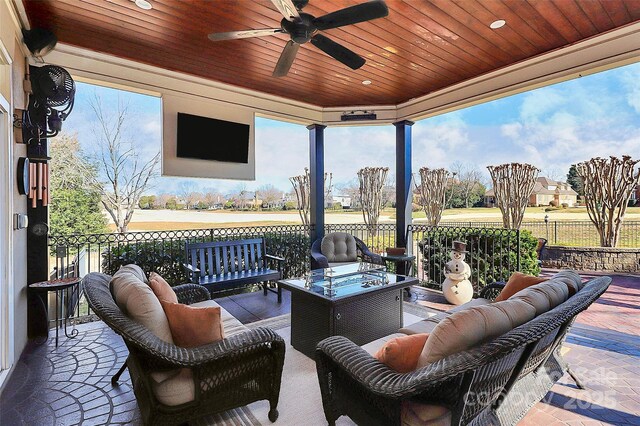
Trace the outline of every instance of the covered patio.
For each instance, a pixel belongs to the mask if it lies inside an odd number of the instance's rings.
[[[112,387],[110,380],[127,356],[127,350],[118,336],[102,322],[79,325],[80,334],[78,338],[66,341],[57,348],[52,340],[41,346],[32,341],[28,344],[0,401],[0,421],[4,424],[32,424],[43,425],[66,424],[143,424],[126,372],[122,377],[118,386]],[[587,389],[580,390],[568,374],[561,378],[544,400],[536,404],[519,424],[524,425],[550,425],[599,424],[634,425],[640,421],[640,402],[637,358],[640,354],[640,330],[636,323],[640,283],[637,276],[612,274],[613,281],[607,293],[597,301],[589,311],[579,315],[565,346],[567,360]],[[277,304],[273,298],[264,298],[260,292],[227,297],[220,304],[248,324],[269,324],[287,339],[289,331],[290,296],[286,290],[283,305]],[[284,424],[324,424],[324,417],[306,402],[293,402],[291,391],[284,390],[280,420]],[[247,410],[236,410],[204,419],[197,424],[223,424],[246,425],[268,424],[264,401],[249,405]],[[293,371],[285,372],[285,388],[291,383],[308,384],[306,401],[319,396],[317,384],[307,378],[313,377],[302,365],[290,365]],[[407,303],[426,307],[434,312],[447,305],[440,294],[415,287],[413,297],[406,299]],[[543,270],[542,275],[551,276],[555,270]],[[296,351],[289,344],[288,351]]]
[[[30,68],[46,63],[63,67],[77,80],[162,97],[164,135],[176,134],[176,113],[205,114],[212,110],[251,126],[250,156],[255,151],[254,118],[263,117],[304,125],[309,131],[310,208],[309,244],[323,237],[330,228],[324,221],[325,128],[332,126],[361,125],[395,126],[396,223],[392,230],[393,245],[413,251],[415,233],[425,230],[412,225],[412,125],[416,121],[548,85],[640,61],[640,4],[634,0],[579,2],[423,2],[387,1],[388,14],[368,21],[358,18],[338,28],[317,19],[312,37],[288,40],[286,7],[294,4],[291,21],[301,13],[319,17],[359,2],[334,0],[229,2],[118,1],[98,2],[3,0],[0,4],[0,164],[2,171],[0,222],[0,355],[1,423],[6,424],[136,424],[142,422],[127,372],[114,388],[109,380],[126,359],[128,352],[121,339],[102,322],[78,325],[79,337],[38,345],[43,332],[27,285],[50,278],[49,252],[57,246],[47,239],[47,205],[28,203],[15,186],[18,158],[27,157],[47,162],[46,138],[19,143],[13,115],[33,107],[23,82]],[[532,408],[521,424],[639,424],[640,406],[637,358],[640,354],[640,334],[637,323],[639,277],[611,274],[614,282],[589,310],[579,315],[563,347],[572,369],[602,373],[581,390],[565,375],[543,401]],[[227,297],[217,302],[247,326],[268,325],[287,338],[291,305],[288,291],[280,305],[260,292]],[[182,161],[175,156],[175,136],[165,136],[163,143],[163,171],[166,175],[252,179],[254,159],[245,168],[223,168]],[[417,286],[405,300],[405,324],[439,313],[444,307],[438,294]],[[203,424],[268,424],[266,408],[257,403],[204,419]],[[36,28],[50,29],[59,40],[53,51],[40,59],[24,41],[23,31]],[[296,424],[295,390],[285,376],[280,408],[282,424]],[[234,36],[222,42],[207,34],[275,27],[270,37]],[[307,420],[325,424],[318,389],[307,398],[318,402]],[[358,52],[340,54],[322,44],[327,37]],[[354,55],[365,60],[359,67],[348,66]],[[316,37],[324,24],[328,36]],[[86,272],[102,271],[100,264]],[[513,272],[521,263],[510,265]]]

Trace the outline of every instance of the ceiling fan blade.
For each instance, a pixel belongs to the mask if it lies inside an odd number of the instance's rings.
[[[290,40],[285,47],[282,52],[274,70],[272,75],[275,77],[281,77],[286,76],[295,58],[299,48],[301,45]]]
[[[245,38],[267,36],[285,32],[280,28],[275,28],[273,29],[260,29],[250,30],[236,31],[216,33],[212,33],[207,36],[212,41],[230,40],[237,39],[241,39]]]
[[[315,46],[327,54],[354,70],[359,68],[365,63],[365,59],[350,50],[326,37],[320,34],[316,34],[310,41]]]
[[[340,27],[346,25],[362,22],[387,16],[389,12],[387,6],[383,0],[375,0],[338,10],[316,18],[312,22],[318,30],[323,30]]]
[[[301,19],[299,13],[295,6],[291,0],[270,0],[278,10],[287,20],[292,22],[297,19],[297,20]]]

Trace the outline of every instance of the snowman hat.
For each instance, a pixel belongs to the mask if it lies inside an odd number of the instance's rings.
[[[453,251],[455,251],[461,253],[468,253],[468,251],[466,249],[466,243],[465,243],[461,241],[453,241],[452,246]]]

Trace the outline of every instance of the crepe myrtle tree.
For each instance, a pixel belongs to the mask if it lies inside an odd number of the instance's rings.
[[[295,192],[297,200],[297,207],[301,220],[304,225],[310,225],[310,176],[309,169],[305,167],[303,175],[294,176],[289,178]],[[326,200],[332,191],[332,173],[324,173],[324,195],[323,199]]]
[[[415,183],[419,197],[419,201],[426,215],[427,221],[430,226],[437,226],[441,220],[442,214],[446,204],[447,198],[447,187],[451,173],[443,168],[435,169],[431,169],[427,167],[423,167],[419,169],[420,179],[420,183]]]
[[[374,238],[377,234],[378,222],[382,206],[383,191],[389,169],[388,167],[366,167],[359,170],[357,174],[359,179],[360,187],[360,201],[362,206],[363,218],[368,230],[370,237]]]
[[[576,170],[583,183],[584,197],[589,217],[599,233],[601,247],[616,247],[618,240],[623,219],[633,191],[640,184],[640,171],[635,169],[640,160],[632,160],[630,156],[625,155],[620,158],[612,156],[608,159],[597,157],[581,163],[576,164]]]
[[[523,220],[524,214],[534,187],[539,170],[532,165],[524,163],[508,163],[495,166],[487,166],[492,179],[496,202],[501,211],[503,219],[503,227],[506,229],[519,229]]]

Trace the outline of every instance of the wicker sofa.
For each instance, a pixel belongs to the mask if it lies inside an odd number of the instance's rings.
[[[89,273],[81,281],[91,308],[105,323],[121,336],[129,350],[126,366],[129,370],[135,395],[145,424],[154,425],[167,425],[182,424],[209,414],[220,412],[261,400],[268,400],[270,404],[269,419],[274,422],[278,416],[277,405],[279,397],[285,350],[285,343],[279,335],[267,328],[248,329],[221,307],[225,339],[210,344],[193,348],[183,348],[162,340],[143,325],[131,319],[121,311],[110,290],[111,276],[99,273]],[[188,374],[187,385],[193,395],[191,400],[175,405],[161,402],[160,389],[155,375],[180,372],[169,380],[181,380],[178,386],[169,397],[184,397],[186,380],[182,380]],[[196,284],[186,284],[173,287],[180,303],[192,305],[215,304],[206,288]]]
[[[316,364],[326,421],[332,426],[341,415],[346,415],[360,425],[401,425],[417,424],[444,425],[515,425],[532,406],[543,398],[552,386],[567,370],[559,350],[577,314],[586,309],[606,290],[612,280],[608,277],[600,277],[581,284],[579,290],[562,303],[501,335],[466,350],[451,354],[437,361],[407,373],[398,373],[380,362],[372,355],[391,335],[361,347],[343,337],[337,336],[325,339],[316,346]],[[486,299],[482,304],[494,303]]]

